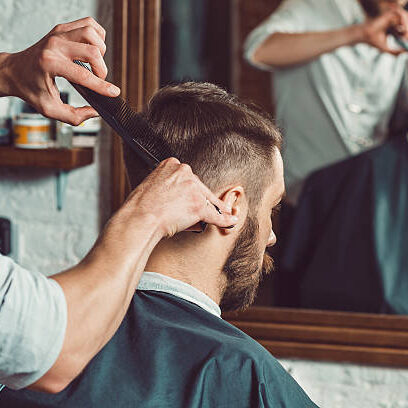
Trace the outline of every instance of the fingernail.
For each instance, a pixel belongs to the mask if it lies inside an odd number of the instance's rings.
[[[110,85],[108,89],[109,93],[113,96],[118,96],[120,93],[120,88],[118,88],[118,87],[114,85]]]

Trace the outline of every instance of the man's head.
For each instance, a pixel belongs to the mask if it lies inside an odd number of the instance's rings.
[[[175,157],[191,166],[194,173],[215,193],[231,207],[240,220],[235,229],[224,230],[211,226],[202,234],[182,233],[164,241],[158,250],[164,252],[171,247],[172,252],[183,252],[183,265],[188,264],[190,256],[202,260],[198,253],[204,252],[208,260],[204,267],[218,269],[219,277],[217,282],[223,310],[238,309],[251,303],[259,283],[263,264],[264,269],[270,269],[271,263],[268,258],[263,262],[266,246],[275,244],[276,239],[272,231],[271,210],[280,200],[284,190],[282,160],[280,154],[281,137],[269,117],[253,106],[245,105],[232,95],[212,84],[191,82],[163,88],[157,92],[148,105],[145,114],[147,119],[157,134],[166,141]],[[132,188],[136,187],[149,172],[129,148],[125,146],[124,152],[127,169]],[[190,262],[189,269],[193,267]]]
[[[388,9],[400,6],[400,7],[404,7],[408,0],[359,0],[364,10],[369,17],[376,17],[388,10]]]

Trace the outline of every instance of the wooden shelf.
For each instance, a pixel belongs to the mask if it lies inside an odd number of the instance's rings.
[[[82,148],[62,149],[53,148],[45,149],[26,149],[6,146],[4,147],[0,147],[0,166],[7,166],[34,167],[58,169],[66,171],[92,164],[94,160],[94,149],[91,147]]]

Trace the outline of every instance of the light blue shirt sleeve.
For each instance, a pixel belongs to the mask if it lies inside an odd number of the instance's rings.
[[[277,32],[284,33],[298,33],[308,31],[309,21],[314,11],[312,6],[315,1],[305,0],[284,0],[274,12],[250,33],[247,38],[244,45],[244,54],[245,58],[251,65],[264,70],[273,70],[273,67],[260,63],[254,62],[253,57],[256,50],[269,36]],[[322,0],[326,2],[331,0]]]
[[[67,307],[65,297],[62,289],[55,280],[47,278],[39,273],[32,273],[19,266],[9,258],[0,255],[0,383],[12,389],[19,389],[29,386],[43,376],[54,364],[62,348],[67,322]]]
[[[300,33],[331,30],[340,28],[344,26],[344,21],[348,25],[360,22],[365,19],[361,6],[358,1],[352,0],[283,0],[275,11],[252,31],[246,39],[244,47],[244,56],[249,63],[258,68],[271,71],[274,67],[260,63],[256,63],[253,59],[254,54],[258,47],[271,35],[275,33]]]

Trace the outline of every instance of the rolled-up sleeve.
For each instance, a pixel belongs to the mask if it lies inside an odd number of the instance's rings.
[[[244,46],[244,58],[252,65],[261,69],[271,71],[274,67],[253,61],[254,54],[260,45],[271,35],[278,32],[283,33],[298,33],[308,31],[310,16],[313,16],[316,1],[304,0],[284,0],[276,10],[264,21],[251,32],[246,39]]]
[[[19,266],[9,258],[0,255],[0,383],[14,389],[24,388],[40,379],[54,364],[62,348],[67,322],[67,307],[64,294],[57,282],[38,273],[32,273]]]

